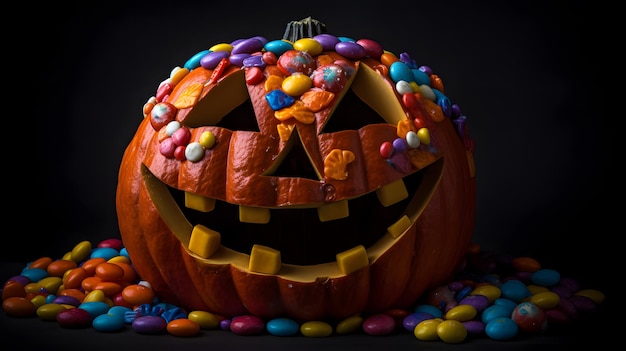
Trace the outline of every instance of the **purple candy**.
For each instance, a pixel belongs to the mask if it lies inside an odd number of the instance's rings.
[[[461,300],[459,301],[459,305],[470,305],[474,307],[478,312],[480,312],[487,308],[490,304],[489,298],[483,295],[476,294],[478,295],[470,295],[465,297]]]
[[[403,320],[403,327],[408,331],[413,332],[416,326],[421,322],[425,320],[433,319],[434,317],[433,315],[425,312],[415,312],[406,316]]]
[[[138,333],[145,334],[157,334],[161,333],[165,331],[167,327],[167,323],[165,319],[159,316],[140,316],[133,320],[132,325],[133,330]]]
[[[230,53],[226,51],[214,51],[216,52],[211,52],[203,56],[200,60],[200,64],[203,68],[208,69],[215,69],[220,62],[223,58],[228,58],[230,55]]]
[[[330,51],[335,49],[336,44],[340,42],[340,41],[336,36],[328,34],[320,34],[313,37],[313,38],[321,44],[324,51]]]
[[[13,281],[19,283],[23,286],[25,286],[30,283],[31,283],[31,281],[28,277],[21,275],[16,275],[7,280],[7,282],[9,281]]]
[[[244,59],[242,63],[244,67],[257,67],[264,68],[266,65],[261,55],[253,55]]]
[[[224,319],[220,321],[219,325],[221,330],[227,331],[231,329],[230,328],[231,320],[227,319]]]
[[[551,287],[550,290],[551,291],[558,295],[561,299],[565,299],[569,298],[574,294],[567,287],[560,285],[556,285],[558,286]]]
[[[575,279],[568,277],[561,277],[560,281],[559,281],[558,285],[564,287],[573,293],[580,290],[581,286],[579,282]]]
[[[65,305],[78,306],[82,303],[81,302],[80,300],[72,296],[64,295],[59,295],[52,300],[52,303]]]
[[[239,41],[233,46],[231,53],[232,55],[241,54],[251,54],[262,50],[265,43],[261,40],[255,37]]]
[[[230,59],[230,63],[234,66],[239,67],[243,67],[243,61],[247,58],[251,57],[253,55],[246,53],[240,53],[238,54],[232,54],[229,59]]]
[[[476,320],[471,320],[469,321],[462,322],[462,323],[465,327],[469,335],[478,335],[483,334],[485,329],[485,325],[482,321]]]
[[[335,45],[335,51],[339,54],[347,58],[355,60],[362,59],[366,54],[366,50],[360,45],[355,42],[340,42]]]
[[[594,301],[589,298],[585,296],[573,295],[575,296],[570,297],[569,300],[577,309],[579,311],[583,313],[588,313],[595,312],[597,307]]]

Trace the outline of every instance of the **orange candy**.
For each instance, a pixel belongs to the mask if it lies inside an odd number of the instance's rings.
[[[89,273],[85,269],[81,267],[76,268],[71,270],[64,276],[63,282],[64,288],[69,289],[76,289],[80,288],[83,280],[89,276]]]
[[[60,259],[52,262],[48,265],[46,270],[49,275],[56,277],[63,277],[65,272],[71,269],[77,268],[77,263],[73,261],[64,259]]]
[[[58,295],[63,296],[69,296],[73,297],[82,302],[85,296],[85,293],[81,290],[77,288],[65,288],[59,292]]]
[[[131,264],[123,262],[115,262],[113,263],[121,267],[124,271],[123,278],[122,276],[121,280],[128,283],[135,283],[138,278],[138,276],[135,270],[132,266]]]
[[[125,271],[121,266],[114,263],[104,262],[97,265],[95,269],[95,274],[103,280],[108,282],[123,279]]]
[[[98,257],[96,258],[92,258],[85,261],[81,266],[81,267],[85,269],[90,276],[95,275],[95,270],[97,266],[98,265],[102,263],[106,262],[106,259],[102,257]]]
[[[99,290],[103,291],[104,295],[107,297],[111,298],[122,291],[123,287],[119,284],[115,282],[103,281],[100,282],[93,287],[93,290]]]
[[[150,288],[143,285],[137,284],[133,284],[126,287],[122,290],[122,296],[124,300],[128,303],[136,306],[148,303],[148,304],[152,303],[155,296],[154,291]]]
[[[102,282],[102,279],[96,276],[92,276],[85,278],[81,283],[81,287],[84,291],[89,292],[94,290],[96,286]]]
[[[187,337],[197,335],[200,331],[200,325],[196,322],[192,320],[184,318],[179,318],[181,319],[177,319],[170,321],[167,325],[167,331],[171,334],[176,336]]]
[[[517,271],[524,272],[535,272],[542,268],[541,267],[540,263],[536,260],[532,258],[528,257],[517,257],[512,260],[511,264]]]
[[[2,289],[2,299],[3,301],[10,297],[25,297],[26,295],[26,291],[24,286],[20,283],[16,281],[8,280],[4,285]]]
[[[34,316],[36,312],[36,309],[34,305],[29,299],[22,297],[9,297],[3,301],[2,306],[5,312],[11,316],[16,317],[25,317]]]
[[[53,259],[49,257],[42,257],[34,261],[29,264],[29,269],[33,269],[37,268],[38,269],[42,269],[46,270],[48,265],[53,262]]]

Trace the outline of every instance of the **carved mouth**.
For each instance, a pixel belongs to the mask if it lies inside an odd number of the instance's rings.
[[[197,259],[216,264],[233,264],[239,268],[253,272],[289,276],[293,279],[312,280],[320,276],[331,277],[349,273],[370,264],[395,243],[414,223],[428,203],[441,178],[444,160],[440,158],[428,166],[377,190],[352,199],[311,208],[296,206],[276,208],[252,208],[200,196],[169,187],[150,172],[147,167],[142,166],[143,178],[149,193],[161,217],[191,255]],[[246,218],[257,218],[260,212],[268,220],[263,223],[247,223]],[[336,219],[327,219],[336,211],[349,213]],[[407,193],[405,197],[386,198],[387,193],[399,194],[403,192]]]

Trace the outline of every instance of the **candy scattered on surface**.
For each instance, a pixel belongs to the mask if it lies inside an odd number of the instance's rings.
[[[148,281],[143,281],[134,270],[119,239],[108,239],[93,248],[89,242],[81,242],[63,259],[70,262],[43,257],[28,263],[19,274],[8,279],[2,287],[2,308],[7,315],[16,318],[37,318],[43,321],[56,321],[62,328],[79,329],[91,327],[100,332],[117,332],[129,329],[137,333],[150,335],[169,334],[180,337],[194,337],[204,330],[230,331],[241,336],[268,334],[278,337],[297,336],[316,338],[361,333],[373,336],[380,336],[409,331],[419,341],[439,341],[451,344],[461,343],[470,338],[488,337],[493,340],[513,340],[520,335],[540,335],[552,325],[566,325],[596,310],[606,297],[601,291],[582,287],[574,278],[561,276],[557,271],[541,267],[540,263],[528,257],[514,259],[502,268],[492,262],[476,262],[482,254],[473,249],[467,255],[468,264],[446,284],[433,288],[410,310],[396,309],[369,315],[356,315],[332,324],[327,321],[308,321],[301,323],[289,318],[276,318],[267,320],[251,315],[234,316],[229,318],[206,311],[185,311],[178,307],[159,300]],[[113,283],[125,287],[119,291],[109,289],[105,283]],[[477,274],[471,267],[480,267]],[[66,267],[67,271],[61,272],[59,267]],[[60,284],[50,282],[60,278]]]

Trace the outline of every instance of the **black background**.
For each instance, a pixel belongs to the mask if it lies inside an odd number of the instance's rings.
[[[193,2],[138,2],[110,1],[103,3],[44,5],[18,13],[20,25],[5,30],[14,52],[12,64],[5,68],[12,94],[8,103],[18,110],[5,115],[5,178],[4,216],[7,223],[1,247],[2,261],[22,263],[44,256],[59,257],[85,239],[95,244],[104,239],[118,236],[115,197],[118,167],[124,150],[142,119],[142,106],[175,66],[182,66],[189,57],[218,43],[260,35],[272,40],[282,38],[286,23],[310,16],[326,24],[329,34],[376,40],[393,53],[409,52],[419,65],[429,65],[443,80],[447,96],[468,115],[470,134],[476,143],[477,214],[474,239],[486,251],[535,257],[545,266],[580,279],[586,286],[608,292],[623,269],[618,257],[622,214],[621,151],[618,147],[619,116],[608,110],[618,102],[609,97],[606,36],[610,35],[611,11],[597,2],[473,1],[333,2],[253,2],[249,1]],[[2,272],[8,278],[17,272]]]

